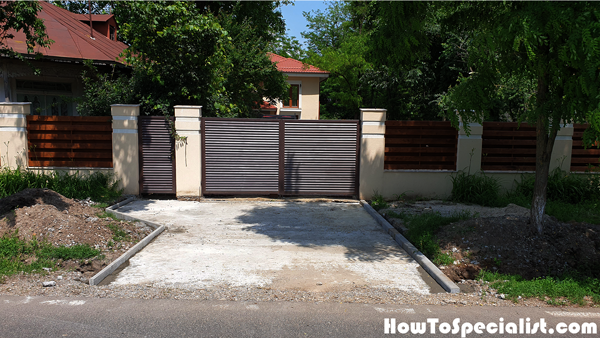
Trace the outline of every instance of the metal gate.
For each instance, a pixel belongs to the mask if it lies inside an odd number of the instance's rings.
[[[263,194],[292,195],[315,195],[348,196],[357,195],[358,187],[358,168],[359,126],[358,121],[328,121],[241,119],[202,118],[202,194],[207,195]]]
[[[140,193],[165,194],[176,194],[175,181],[174,140],[170,133],[170,126],[163,116],[139,116],[139,120],[140,185]]]

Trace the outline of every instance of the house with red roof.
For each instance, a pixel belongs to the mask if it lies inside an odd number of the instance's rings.
[[[81,75],[84,70],[83,60],[92,60],[95,66],[106,71],[113,67],[127,68],[120,60],[119,55],[128,46],[116,39],[118,26],[113,15],[90,15],[76,14],[41,0],[42,9],[37,16],[44,20],[47,35],[55,42],[46,48],[36,47],[36,52],[43,54],[42,60],[35,60],[33,56],[28,55],[24,32],[13,32],[15,38],[6,40],[8,46],[29,58],[32,65],[41,71],[37,76],[27,64],[19,60],[5,57],[0,58],[2,73],[5,80],[0,82],[0,102],[32,102],[32,114],[45,115],[74,116],[78,115],[73,99],[83,95],[83,86]],[[275,105],[264,102],[261,106],[261,112],[272,115],[293,115],[301,119],[319,119],[319,97],[320,83],[328,77],[329,73],[296,60],[269,53],[270,60],[277,65],[277,69],[287,76],[287,81],[290,85],[289,97]]]
[[[37,47],[35,51],[43,54],[43,58],[39,61],[28,55],[24,32],[13,32],[15,38],[6,40],[7,46],[28,57],[31,64],[41,72],[37,76],[27,64],[19,60],[5,57],[0,59],[4,81],[0,81],[0,101],[11,102],[32,102],[32,114],[41,115],[55,115],[70,116],[77,115],[76,104],[72,99],[83,94],[83,86],[81,75],[84,69],[83,60],[91,60],[99,68],[107,68],[113,65],[125,68],[125,65],[118,61],[119,54],[128,46],[116,40],[117,24],[113,15],[91,15],[91,23],[89,15],[76,14],[41,0],[42,9],[37,16],[44,20],[47,35],[55,42],[46,48]]]
[[[287,81],[290,85],[288,98],[274,105],[266,103],[260,108],[264,112],[268,112],[273,115],[294,115],[299,119],[319,120],[319,109],[320,105],[319,101],[320,83],[328,78],[329,72],[320,69],[297,60],[280,56],[275,54],[269,53],[270,60],[276,64],[278,70],[287,76]]]

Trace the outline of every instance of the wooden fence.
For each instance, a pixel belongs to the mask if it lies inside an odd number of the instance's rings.
[[[112,117],[83,117],[49,116],[27,116],[29,167],[84,167],[113,168],[112,145],[112,128],[111,123]]]
[[[589,126],[586,124],[574,124],[573,129],[574,127],[571,166],[571,171],[576,172],[582,172],[588,170],[589,166],[600,167],[600,151],[597,147],[585,149],[583,145],[583,134],[585,130]]]
[[[432,121],[386,121],[385,144],[385,152],[384,169],[389,170],[410,169],[433,170],[456,170],[457,149],[458,131],[450,125],[450,122]]]
[[[520,125],[515,122],[483,122],[482,149],[482,157],[481,170],[508,171],[535,171],[536,137],[535,127],[524,123]]]

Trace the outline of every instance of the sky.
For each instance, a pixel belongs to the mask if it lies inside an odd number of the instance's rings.
[[[281,7],[281,11],[286,24],[287,34],[290,36],[294,36],[298,39],[300,43],[304,44],[305,41],[302,37],[300,33],[308,30],[306,26],[307,22],[302,13],[306,11],[307,12],[314,10],[319,10],[324,11],[328,6],[327,2],[323,1],[317,1],[295,0],[293,5],[289,5]]]

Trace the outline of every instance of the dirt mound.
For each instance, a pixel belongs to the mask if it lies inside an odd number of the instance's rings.
[[[89,268],[91,262],[84,262],[81,268],[91,273],[95,272],[120,255],[153,230],[141,222],[135,223],[115,220],[109,217],[99,217],[103,210],[89,205],[89,201],[79,201],[67,198],[51,190],[45,189],[26,189],[16,194],[0,199],[0,207],[4,215],[0,214],[0,236],[18,231],[18,238],[28,241],[34,238],[46,241],[57,246],[61,245],[70,246],[80,244],[87,244],[101,251],[106,257],[101,264],[95,263],[93,269]]]
[[[558,277],[570,272],[577,272],[583,275],[597,277],[600,273],[600,226],[582,223],[563,223],[555,221],[546,222],[542,236],[528,222],[528,217],[497,217],[473,219],[451,224],[442,228],[436,235],[444,252],[450,253],[458,264],[445,268],[445,273],[454,280],[469,279],[466,275],[473,275],[473,269],[478,270],[482,268],[503,273],[518,274],[528,279],[547,276]]]
[[[14,209],[21,207],[27,207],[39,204],[52,205],[61,211],[67,209],[73,201],[49,189],[25,189],[13,195],[0,199],[0,216]]]
[[[466,212],[479,217],[444,226],[435,234],[443,252],[452,255],[455,264],[440,267],[448,277],[455,281],[474,279],[481,269],[509,274],[518,274],[528,279],[547,276],[558,277],[570,272],[576,272],[582,275],[596,277],[600,275],[600,226],[583,223],[562,223],[551,217],[545,216],[544,234],[539,235],[534,227],[529,224],[529,209],[512,204],[504,208],[492,208],[473,205],[466,205],[441,201],[427,201],[411,203],[394,203],[387,209],[379,211],[401,232],[406,230],[401,220],[390,216],[401,213],[418,214],[430,212],[438,212],[446,217],[457,212]]]

